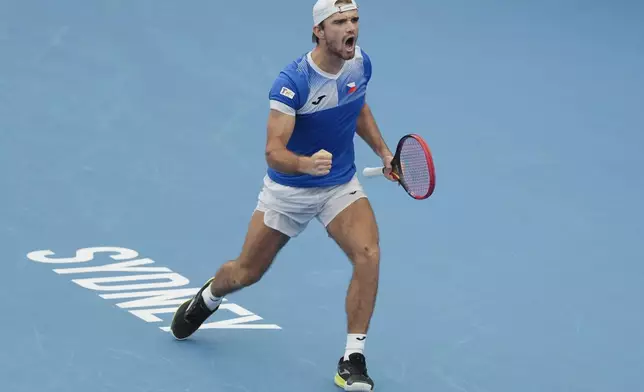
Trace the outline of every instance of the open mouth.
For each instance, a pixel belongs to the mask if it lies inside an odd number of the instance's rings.
[[[350,37],[345,40],[345,48],[349,50],[352,50],[355,46],[355,37]]]

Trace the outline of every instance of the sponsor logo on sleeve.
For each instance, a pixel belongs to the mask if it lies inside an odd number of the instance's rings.
[[[282,87],[280,94],[289,98],[289,99],[293,99],[295,94],[293,91],[286,87]]]

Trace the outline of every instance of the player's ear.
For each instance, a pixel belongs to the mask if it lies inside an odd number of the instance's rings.
[[[313,30],[313,34],[319,39],[324,39],[324,30],[323,23],[325,22],[323,22],[318,25],[314,26]]]

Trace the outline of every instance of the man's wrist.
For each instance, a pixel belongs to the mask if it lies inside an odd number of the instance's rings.
[[[297,155],[296,158],[296,168],[297,172],[305,174],[308,172],[308,168],[307,163],[308,157],[299,155]]]
[[[393,153],[385,146],[384,148],[380,149],[379,153],[378,151],[378,155],[380,158],[384,158],[388,156],[392,156],[393,158]]]

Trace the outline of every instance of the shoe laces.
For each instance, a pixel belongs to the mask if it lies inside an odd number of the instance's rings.
[[[359,371],[364,374],[366,375],[367,373],[366,361],[364,356],[359,354],[351,354],[349,357],[349,363]]]

